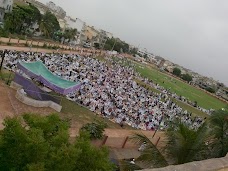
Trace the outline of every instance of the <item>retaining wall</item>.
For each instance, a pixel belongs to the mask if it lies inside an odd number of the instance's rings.
[[[227,153],[226,157],[221,158],[217,158],[200,161],[197,161],[184,164],[180,165],[173,165],[162,168],[152,169],[145,169],[140,171],[228,171],[228,155]]]
[[[62,108],[62,106],[58,105],[58,104],[51,101],[43,101],[35,100],[26,96],[25,94],[21,93],[21,86],[14,82],[12,82],[11,85],[11,87],[17,90],[16,94],[16,98],[23,103],[30,106],[37,107],[49,107],[57,111],[58,112],[60,112]]]

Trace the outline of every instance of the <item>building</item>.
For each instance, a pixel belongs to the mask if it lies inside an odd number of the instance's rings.
[[[46,6],[60,18],[65,18],[66,17],[66,13],[63,9],[62,7],[56,5],[54,2],[51,1],[47,3]]]
[[[109,39],[113,38],[113,34],[109,32],[106,32],[106,34]]]
[[[61,30],[65,31],[66,27],[67,24],[65,19],[58,18],[58,20]]]
[[[90,26],[86,26],[85,31],[85,33],[87,40],[91,40],[91,41],[97,37],[99,33],[98,29],[97,31],[92,25],[92,27]]]
[[[4,18],[6,12],[7,13],[8,13],[12,11],[13,7],[13,0],[1,0],[0,3],[0,22],[2,22]]]
[[[48,8],[46,8],[48,7],[44,4],[38,1],[34,0],[26,0],[26,2],[30,3],[36,7],[37,9],[38,7],[38,11],[39,10],[41,14],[46,14],[44,13],[50,9]]]
[[[86,24],[85,22],[78,18],[74,19],[68,16],[66,18],[65,16],[66,26],[66,30],[67,28],[72,29],[77,29],[77,39],[76,44],[80,44],[82,45],[87,39],[85,33],[86,28]]]
[[[138,49],[137,53],[142,57],[153,58],[155,57],[153,54],[148,52],[147,49],[143,48],[145,49]]]
[[[102,48],[103,49],[106,42],[108,38],[106,33],[107,32],[103,30],[99,30],[98,39],[98,41],[101,49]]]
[[[216,93],[217,96],[221,97],[226,100],[228,101],[228,88],[219,88]]]

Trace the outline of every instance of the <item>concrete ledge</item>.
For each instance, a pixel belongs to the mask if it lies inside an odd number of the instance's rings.
[[[13,81],[12,81],[10,85],[10,87],[16,90],[24,88],[22,86]]]
[[[228,171],[228,155],[227,153],[226,157],[220,158],[215,158],[201,161],[197,161],[184,164],[180,165],[171,165],[163,168],[151,169],[145,169],[140,171]]]
[[[49,107],[57,111],[58,112],[60,112],[62,108],[63,107],[58,104],[51,101],[41,101],[30,98],[25,95],[26,94],[21,93],[20,88],[18,88],[16,94],[16,98],[23,103],[30,106],[37,107]],[[15,86],[14,84],[13,86]]]

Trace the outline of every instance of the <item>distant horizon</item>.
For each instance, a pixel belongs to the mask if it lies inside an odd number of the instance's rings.
[[[228,76],[225,75],[228,73],[228,48],[226,48],[226,42],[228,42],[228,34],[226,30],[228,29],[228,22],[227,18],[228,12],[225,7],[228,6],[228,1],[222,0],[218,2],[211,0],[203,0],[199,1],[195,0],[190,1],[184,0],[174,0],[171,2],[167,0],[156,1],[136,0],[127,0],[123,1],[119,0],[114,1],[100,0],[93,1],[85,0],[79,0],[76,2],[72,0],[65,0],[64,2],[59,0],[52,0],[56,5],[60,6],[66,11],[67,15],[73,18],[79,18],[84,21],[89,25],[113,33],[114,36],[119,38],[134,46],[147,49],[151,53],[191,70],[199,74],[223,83],[228,87]],[[50,1],[46,0],[37,0],[45,4]]]

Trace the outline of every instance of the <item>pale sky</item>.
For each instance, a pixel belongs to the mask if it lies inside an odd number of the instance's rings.
[[[111,32],[116,36],[130,44],[144,48],[155,55],[159,55],[173,62],[206,76],[211,77],[224,83],[228,86],[228,0],[140,0],[52,0],[55,4],[61,6],[72,18],[79,18],[84,21],[89,25]],[[38,0],[46,4],[47,0]]]

